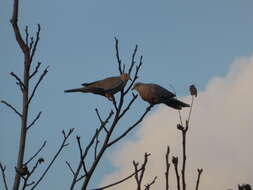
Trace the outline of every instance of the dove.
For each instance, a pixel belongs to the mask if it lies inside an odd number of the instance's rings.
[[[168,106],[178,110],[180,110],[184,107],[190,107],[190,105],[181,101],[177,99],[175,94],[157,84],[147,83],[142,83],[138,82],[133,86],[132,90],[136,90],[139,94],[143,100],[151,104],[158,104],[162,103],[167,105]]]
[[[123,73],[119,76],[111,77],[100,80],[94,82],[88,83],[83,83],[82,86],[84,87],[73,89],[63,91],[67,93],[72,92],[74,92],[91,93],[107,97],[110,101],[113,101],[114,96],[113,95],[120,91],[124,88],[128,81],[128,80],[132,80],[129,74]]]

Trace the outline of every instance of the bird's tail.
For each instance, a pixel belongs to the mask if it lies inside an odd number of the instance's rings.
[[[73,92],[84,92],[85,94],[86,90],[83,88],[78,88],[74,89],[71,89],[63,91],[66,93]]]
[[[185,107],[190,107],[190,105],[179,100],[175,98],[172,98],[164,102],[166,105],[175,109],[180,110]]]

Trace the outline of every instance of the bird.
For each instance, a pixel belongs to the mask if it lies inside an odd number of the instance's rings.
[[[157,104],[163,103],[170,107],[175,109],[180,110],[185,107],[190,107],[190,105],[181,101],[177,99],[175,94],[157,84],[149,83],[145,83],[137,82],[139,83],[135,83],[132,89],[132,90],[136,90],[144,101],[145,101],[152,105]]]
[[[190,85],[189,89],[191,96],[193,96],[197,97],[197,89],[195,85],[193,84],[191,85]]]
[[[114,93],[115,94],[120,91],[124,88],[128,81],[128,80],[132,80],[129,74],[125,73],[123,73],[119,76],[110,77],[100,80],[89,83],[83,83],[81,88],[76,88],[63,91],[67,93],[74,92],[91,93],[103,96],[107,98],[111,101],[113,101],[114,97]]]

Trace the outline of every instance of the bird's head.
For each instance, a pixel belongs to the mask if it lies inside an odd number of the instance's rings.
[[[143,84],[139,82],[138,82],[136,83],[135,83],[132,89],[133,90],[134,90],[138,91],[139,87]]]
[[[121,80],[128,82],[126,81],[131,80],[132,82],[132,80],[129,74],[126,73],[122,73],[120,76]]]

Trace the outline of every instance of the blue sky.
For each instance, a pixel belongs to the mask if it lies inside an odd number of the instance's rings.
[[[200,90],[204,90],[208,81],[215,76],[225,76],[232,61],[242,56],[250,56],[253,51],[253,15],[252,10],[253,2],[249,0],[237,1],[239,0],[207,1],[200,0],[184,1],[161,0],[155,1],[118,1],[114,0],[102,1],[95,0],[83,1],[28,1],[20,1],[20,28],[23,32],[26,24],[30,31],[35,35],[37,22],[41,24],[41,38],[35,60],[43,63],[42,69],[49,65],[49,72],[42,84],[31,107],[30,120],[42,109],[43,113],[38,124],[29,135],[27,143],[27,157],[37,150],[44,139],[48,139],[48,144],[42,155],[46,160],[51,157],[60,142],[62,129],[76,128],[75,135],[70,139],[71,144],[65,151],[48,176],[46,180],[48,184],[41,184],[40,188],[45,189],[48,185],[52,188],[63,189],[70,184],[70,174],[64,163],[67,159],[74,164],[78,159],[77,147],[74,136],[81,135],[84,144],[90,138],[98,124],[94,109],[98,108],[104,117],[112,106],[105,98],[87,94],[63,94],[64,89],[78,87],[82,83],[100,79],[114,75],[118,75],[117,64],[115,56],[114,41],[115,35],[120,41],[120,54],[124,63],[129,64],[135,44],[139,45],[138,56],[143,55],[144,64],[140,73],[140,81],[157,83],[168,88],[172,83],[180,97],[188,94],[188,86],[194,82]],[[22,54],[17,44],[9,21],[12,13],[12,1],[0,1],[0,8],[0,53],[0,61],[2,66],[0,72],[0,99],[6,100],[21,109],[21,95],[9,73],[13,71],[20,76],[22,75]],[[0,105],[0,118],[1,122],[0,147],[1,152],[0,159],[7,167],[8,181],[12,181],[13,171],[16,159],[19,136],[19,119],[3,105]],[[93,186],[97,184],[106,173],[113,170],[105,154],[103,167],[98,168]],[[129,116],[131,120],[136,118],[136,114],[144,110],[146,104],[139,99]],[[125,120],[122,125],[127,125],[129,121]],[[52,180],[56,175],[60,180]],[[129,138],[133,137],[135,133],[131,133]]]

